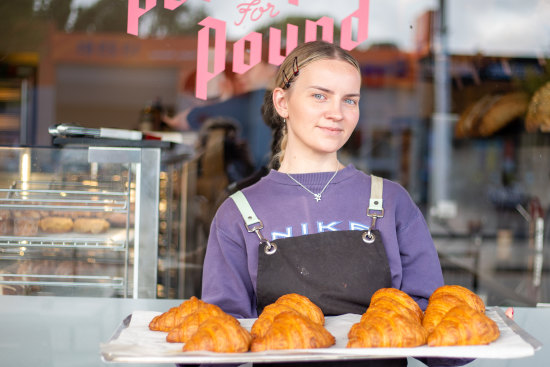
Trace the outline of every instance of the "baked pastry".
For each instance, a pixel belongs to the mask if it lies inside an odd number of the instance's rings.
[[[458,285],[445,285],[436,289],[432,294],[429,299],[422,323],[425,328],[430,334],[443,318],[448,311],[454,307],[462,304],[466,304],[478,311],[484,313],[485,311],[485,305],[482,299],[473,292],[466,288]]]
[[[460,116],[458,121],[455,126],[455,137],[462,138],[474,137],[479,136],[479,126],[481,122],[481,119],[486,112],[489,106],[493,104],[498,97],[493,95],[484,95],[483,97],[473,103],[469,104]]]
[[[401,315],[416,323],[420,323],[423,321],[418,314],[414,311],[406,307],[393,298],[387,296],[383,296],[376,299],[362,316],[361,321],[365,320],[372,314],[376,312],[380,312],[400,314]]]
[[[518,118],[522,118],[526,113],[528,106],[527,94],[520,92],[515,92],[504,94],[488,94],[468,106],[461,115],[455,127],[455,137],[459,138],[476,137],[488,137],[504,127],[511,122]]]
[[[294,311],[299,313],[316,323],[323,325],[324,323],[324,316],[320,308],[312,302],[307,297],[294,293],[293,293],[280,296],[273,304],[266,306],[253,325],[251,329],[251,333],[253,337],[259,337],[264,335],[271,325],[275,316],[282,312],[289,311]]]
[[[295,349],[325,348],[335,344],[335,337],[327,331],[324,326],[294,311],[280,313],[275,317],[271,326],[264,336],[253,339],[250,349],[253,352],[268,350]]]
[[[114,227],[126,227],[127,222],[128,218],[128,214],[124,212],[111,212],[104,218]],[[133,226],[134,220],[134,212],[130,212],[129,217],[129,223],[132,227]]]
[[[264,336],[273,322],[274,318],[279,314],[286,311],[297,312],[297,311],[287,305],[274,303],[265,307],[262,312],[254,323],[251,328],[251,334],[254,338]]]
[[[314,322],[319,324],[324,325],[324,316],[322,310],[316,305],[308,298],[302,295],[294,293],[290,293],[282,296],[277,299],[275,303],[288,306],[307,317]]]
[[[490,136],[507,125],[515,119],[524,117],[528,107],[528,99],[526,94],[522,92],[514,92],[501,95],[492,100],[491,104],[487,106],[486,113],[481,118],[478,128],[479,135],[483,137]]]
[[[222,309],[215,305],[206,303],[194,312],[187,316],[174,328],[170,330],[166,338],[167,342],[180,342],[184,343],[188,341],[191,336],[195,333],[203,322],[212,317],[218,317],[229,316],[222,311]],[[231,317],[234,320],[238,322],[236,319]]]
[[[201,324],[198,329],[183,346],[183,351],[209,351],[223,353],[240,353],[248,351],[252,340],[250,333],[239,324],[238,320],[227,314],[225,316],[219,317],[211,317]],[[228,321],[232,318],[234,321]]]
[[[65,217],[45,217],[40,220],[39,225],[41,231],[49,233],[63,233],[70,232],[73,227],[73,222],[71,218]]]
[[[394,288],[381,288],[375,292],[371,298],[370,304],[376,303],[376,299],[383,297],[388,297],[398,302],[409,309],[413,312],[418,316],[419,320],[422,320],[423,316],[423,312],[422,310],[415,300],[406,293],[398,289]]]
[[[40,215],[38,211],[30,210],[23,210],[19,211],[13,211],[13,232],[15,236],[33,236],[38,233],[39,225]]]
[[[149,329],[155,331],[164,331],[168,332],[177,326],[182,322],[184,318],[194,312],[201,307],[203,307],[206,303],[200,300],[193,295],[189,300],[185,301],[177,307],[174,307],[164,313],[153,318],[149,325]]]
[[[448,293],[440,293],[431,297],[425,312],[424,319],[422,320],[422,324],[429,334],[431,333],[440,322],[448,311],[454,307],[459,305],[464,304],[468,305],[464,299],[459,296]]]
[[[353,325],[348,334],[348,341],[347,348],[366,348],[389,347],[414,347],[422,345],[426,343],[427,333],[420,323],[413,321],[407,317],[397,313],[376,312],[364,320]]]
[[[416,302],[404,292],[393,288],[382,288],[373,294],[369,307],[366,312],[362,315],[360,322],[353,325],[348,334],[348,348],[400,347],[414,347],[425,344],[426,340],[428,334],[421,324],[422,318],[422,311]]]
[[[13,224],[11,216],[11,212],[8,210],[3,209],[1,210],[0,211],[0,236],[13,234],[12,233],[13,229]]]
[[[74,221],[74,231],[80,233],[84,233],[97,234],[106,232],[110,228],[110,224],[107,220],[99,218],[79,218]]]
[[[498,338],[500,334],[497,324],[483,313],[476,310],[466,304],[462,304],[451,309],[428,337],[428,346],[444,346],[467,345],[488,344]]]
[[[445,285],[436,289],[432,294],[429,299],[428,304],[432,302],[442,294],[449,294],[458,297],[462,299],[471,307],[475,309],[480,312],[485,312],[485,305],[482,299],[478,295],[466,288],[458,285]]]
[[[544,132],[550,132],[550,82],[547,82],[535,92],[528,105],[525,123],[526,130],[529,132],[535,132],[539,129]]]

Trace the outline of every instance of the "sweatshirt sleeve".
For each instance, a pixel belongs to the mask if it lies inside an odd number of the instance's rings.
[[[238,318],[247,318],[256,317],[256,310],[253,285],[248,272],[246,247],[244,241],[238,242],[239,236],[231,236],[221,228],[219,216],[217,214],[212,223],[203,267],[202,293],[201,297],[204,301],[218,306],[228,313]]]
[[[401,289],[415,299],[423,310],[427,307],[428,299],[435,289],[444,284],[441,267],[438,255],[426,222],[420,210],[406,192],[406,198],[404,201],[405,206],[396,212],[404,213],[401,218],[397,218],[397,237],[403,271]]]

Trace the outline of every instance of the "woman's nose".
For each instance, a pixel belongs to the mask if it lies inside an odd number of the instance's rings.
[[[340,120],[343,118],[342,107],[341,103],[338,103],[340,102],[335,100],[333,101],[327,105],[326,117],[335,120]]]

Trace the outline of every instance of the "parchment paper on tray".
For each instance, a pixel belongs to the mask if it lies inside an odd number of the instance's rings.
[[[500,337],[494,342],[488,345],[472,346],[438,347],[421,346],[414,348],[360,348],[352,349],[346,348],[348,331],[354,323],[358,322],[361,316],[355,314],[327,317],[325,327],[335,336],[336,344],[330,348],[238,353],[188,352],[182,352],[183,343],[167,343],[165,339],[167,334],[163,332],[149,331],[148,325],[152,318],[161,313],[149,311],[137,311],[125,319],[113,336],[110,341],[100,346],[103,361],[122,363],[230,363],[312,361],[401,357],[443,357],[466,358],[485,358],[504,359],[525,357],[533,355],[543,345],[514,322],[505,316],[501,309],[496,307],[487,309],[486,314],[497,323],[501,333]],[[241,325],[249,330],[256,319],[240,319]]]

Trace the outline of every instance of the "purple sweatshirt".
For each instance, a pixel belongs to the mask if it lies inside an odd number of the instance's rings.
[[[262,234],[269,240],[328,231],[347,230],[366,230],[371,224],[371,218],[366,216],[371,188],[371,177],[349,165],[338,173],[323,193],[321,201],[317,202],[312,195],[283,173],[273,170],[255,184],[242,190],[258,218],[264,223]],[[259,240],[257,234],[247,232],[241,215],[232,199],[227,199],[220,207],[212,223],[204,264],[202,298],[206,302],[216,304],[226,312],[240,318],[250,318],[257,317],[255,292],[256,288]],[[403,187],[389,180],[384,180],[383,191],[384,217],[377,220],[376,227],[380,232],[387,253],[392,279],[392,287],[403,290],[417,301],[422,309],[426,308],[428,298],[436,288],[444,284],[438,256],[426,223],[420,211]],[[320,192],[335,172],[308,173],[291,175],[315,193]]]

